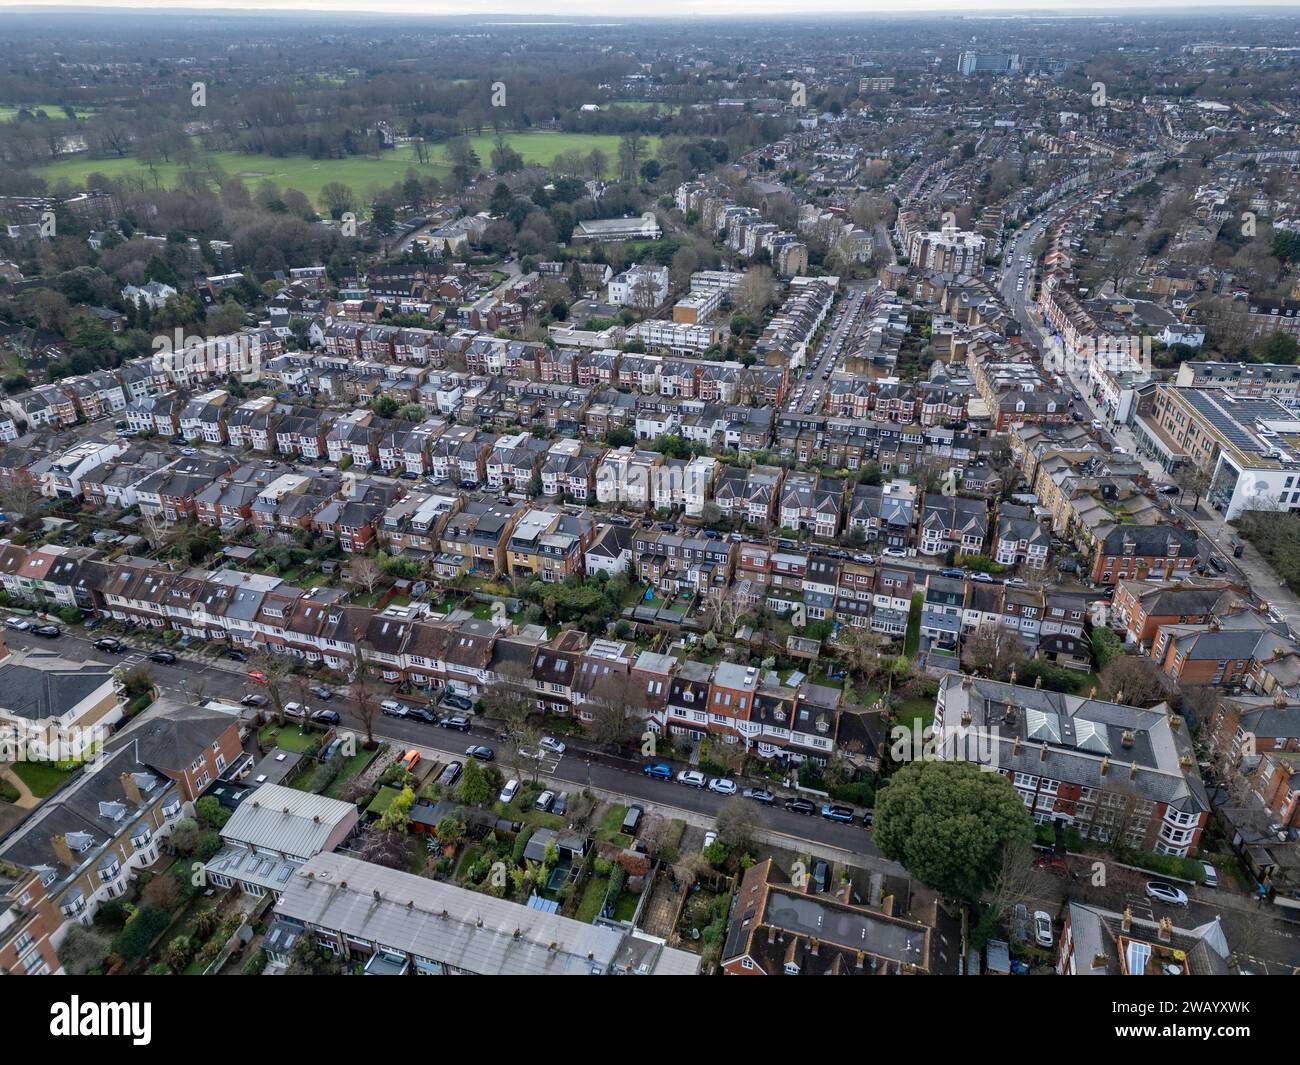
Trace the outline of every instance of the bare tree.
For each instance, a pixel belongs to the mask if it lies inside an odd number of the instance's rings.
[[[758,265],[747,270],[737,289],[734,300],[735,309],[745,316],[756,320],[760,318],[774,297],[776,291],[773,272],[768,266]]]
[[[1159,668],[1150,658],[1126,654],[1118,656],[1106,665],[1100,675],[1102,686],[1112,699],[1133,706],[1145,707],[1162,700],[1167,694],[1161,681]]]
[[[1033,879],[1033,848],[1028,840],[1018,839],[1009,842],[1003,847],[1000,866],[985,899],[998,921],[1007,920],[1015,903],[1032,894]]]
[[[364,644],[359,641],[357,646],[355,678],[351,686],[351,693],[357,708],[357,715],[365,734],[365,743],[368,750],[375,746],[374,725],[381,701],[381,694],[369,667]]]
[[[602,746],[615,747],[636,734],[646,711],[641,687],[629,673],[613,673],[601,678],[589,693],[584,708],[591,718],[586,724],[587,735]]]
[[[350,583],[355,587],[364,589],[367,594],[372,594],[382,579],[383,572],[375,561],[368,556],[358,555],[352,561],[350,571]]]
[[[718,834],[718,838],[734,852],[742,852],[749,848],[756,840],[756,836],[766,823],[759,806],[738,796],[733,796],[725,801],[719,809],[715,819],[715,828]]]
[[[1002,625],[982,625],[964,643],[964,663],[970,668],[993,679],[1007,680],[1013,672],[1027,660],[1027,651],[1021,636]]]

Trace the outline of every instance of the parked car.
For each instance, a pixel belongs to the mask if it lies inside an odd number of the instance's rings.
[[[453,761],[446,766],[443,771],[438,780],[438,785],[443,788],[449,787],[455,783],[462,771],[462,763],[458,761]]]
[[[775,801],[775,795],[766,789],[760,788],[746,788],[742,793],[743,797],[759,803],[763,805],[774,805]]]
[[[19,631],[27,631],[32,627],[30,622],[21,618],[11,616],[6,618],[4,623],[6,627]]]
[[[1227,567],[1223,560],[1216,556],[1212,555],[1208,558],[1209,566],[1218,573],[1222,574],[1226,572]]]
[[[447,706],[460,711],[467,712],[472,711],[473,705],[470,699],[451,693],[443,695],[442,703]]]
[[[1010,587],[1020,587],[1027,586],[1027,582],[1024,578],[1016,577],[1005,579],[1005,584]]]
[[[550,736],[543,736],[540,741],[540,747],[555,754],[562,755],[566,749],[566,744],[562,741]]]
[[[644,765],[643,770],[644,774],[651,777],[663,780],[672,780],[672,767],[665,763],[651,763]]]
[[[148,656],[149,660],[161,664],[171,664],[177,662],[177,657],[173,652],[159,650],[161,651],[156,651],[150,652]]]
[[[1011,919],[1011,934],[1013,939],[1026,944],[1029,940],[1029,912],[1025,903],[1019,901],[1013,908]]]
[[[269,682],[266,674],[259,670],[249,670],[246,677],[252,682],[261,685],[265,685]]]
[[[385,699],[380,704],[381,711],[384,715],[398,717],[404,717],[408,713],[409,709],[406,705],[396,700],[390,699]]]
[[[887,557],[905,559],[909,557],[906,551],[902,549],[893,547],[887,547],[882,550],[882,556]]]
[[[341,718],[337,711],[326,709],[320,709],[311,714],[310,720],[316,724],[333,726],[340,724]]]
[[[681,784],[700,789],[706,788],[706,778],[702,772],[691,770],[682,770],[677,777],[677,781]]]
[[[62,633],[61,629],[58,625],[52,624],[42,624],[32,627],[31,632],[42,637],[51,639],[60,637]]]
[[[1053,944],[1054,940],[1052,923],[1049,913],[1038,909],[1033,915],[1034,939],[1036,944],[1041,947],[1050,948]]]
[[[442,719],[440,723],[442,727],[467,732],[470,727],[470,720],[462,715],[451,715]]]
[[[283,707],[284,716],[298,718],[306,718],[310,712],[309,708],[304,704],[296,702],[291,702],[285,703]]]
[[[104,637],[96,640],[93,645],[96,649],[110,653],[120,653],[124,650],[124,646],[119,639],[111,637]]]
[[[644,807],[635,804],[628,807],[626,814],[621,827],[621,831],[626,835],[635,836],[639,827],[640,822],[644,814]]]
[[[831,804],[823,804],[820,813],[823,818],[841,823],[851,823],[853,819],[853,813],[852,808],[844,806]]]
[[[1207,887],[1212,888],[1217,888],[1217,871],[1211,863],[1202,861],[1201,865],[1204,872],[1204,882]]]
[[[483,745],[472,745],[466,749],[465,753],[481,761],[491,761],[494,757],[494,753],[491,748]]]
[[[548,789],[540,793],[535,801],[534,808],[539,811],[545,813],[550,812],[555,799],[555,793]]]
[[[520,789],[520,780],[516,779],[512,779],[506,783],[499,796],[499,802],[503,804],[508,804],[513,801]]]
[[[224,657],[231,660],[243,663],[248,661],[248,657],[247,653],[237,648],[229,648],[224,651]]]
[[[941,576],[953,579],[963,579],[966,575],[963,569],[955,567],[947,567],[941,569],[939,572]]]
[[[1189,898],[1183,890],[1165,882],[1151,881],[1146,884],[1145,891],[1148,898],[1176,906],[1186,906]]]
[[[875,560],[874,555],[867,553],[860,553],[852,555],[852,560],[860,564],[874,564]]]
[[[975,582],[984,583],[994,583],[993,579],[988,573],[980,572],[974,572],[969,575],[969,579]]]
[[[814,861],[811,874],[814,888],[819,893],[825,893],[829,887],[830,873],[830,867],[828,862],[820,858]]]
[[[259,708],[264,707],[269,703],[268,697],[260,694],[250,694],[243,697],[240,702],[243,706]]]
[[[327,701],[333,698],[334,692],[328,687],[324,685],[316,685],[309,689],[311,694],[324,701]]]
[[[737,790],[736,784],[731,780],[726,778],[711,778],[708,782],[708,790],[723,795],[732,795],[736,794]]]
[[[426,724],[434,725],[438,724],[438,717],[432,710],[426,707],[409,707],[406,715],[409,719],[413,719]]]
[[[783,805],[785,809],[804,814],[810,815],[816,812],[816,806],[809,800],[802,798],[796,798],[792,797],[786,799]]]
[[[563,816],[567,813],[568,792],[562,791],[557,794],[551,812],[558,816]]]

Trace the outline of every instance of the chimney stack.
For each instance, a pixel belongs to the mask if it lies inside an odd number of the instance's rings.
[[[1109,760],[1108,756],[1103,756],[1100,767],[1100,775],[1104,778],[1107,774],[1109,764]]]
[[[1170,942],[1172,939],[1173,925],[1171,919],[1166,916],[1160,919],[1158,930],[1159,939],[1163,942]]]
[[[50,842],[53,849],[60,862],[70,869],[74,869],[77,864],[64,834],[58,834],[50,838]]]
[[[1131,908],[1127,906],[1123,912],[1121,925],[1121,929],[1123,933],[1127,934],[1131,933],[1132,929],[1133,914]]]
[[[143,803],[143,796],[132,774],[128,772],[123,772],[120,777],[123,790],[127,798],[133,805],[138,806]]]

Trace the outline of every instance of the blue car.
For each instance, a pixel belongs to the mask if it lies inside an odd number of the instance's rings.
[[[852,809],[847,807],[828,804],[824,804],[821,808],[821,816],[828,820],[844,823],[852,823],[853,819],[853,813]]]
[[[944,568],[939,571],[941,576],[948,578],[961,579],[965,577],[965,570],[958,568],[951,567],[949,568]]]
[[[673,775],[671,767],[665,763],[649,763],[644,766],[644,770],[645,775],[655,778],[665,780],[671,780]]]

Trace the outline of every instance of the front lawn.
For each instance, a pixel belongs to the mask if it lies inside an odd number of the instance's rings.
[[[318,734],[303,732],[296,726],[290,725],[280,726],[269,724],[264,726],[259,735],[259,740],[263,749],[268,750],[277,747],[295,753],[304,753],[313,749],[318,742]]]
[[[10,764],[12,771],[28,788],[35,796],[43,798],[53,793],[56,789],[73,776],[76,770],[63,770],[53,763],[21,761]]]

